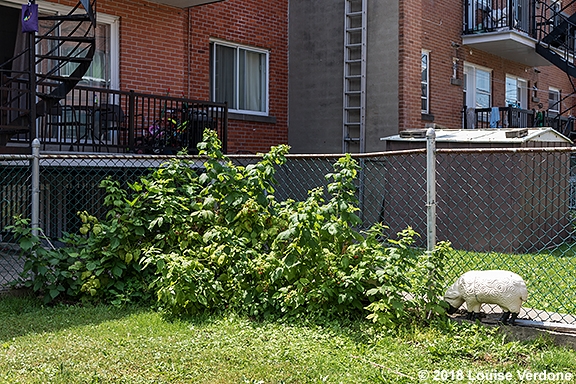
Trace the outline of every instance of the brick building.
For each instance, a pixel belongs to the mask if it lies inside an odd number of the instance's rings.
[[[125,0],[37,0],[41,15],[62,15],[82,3],[93,3],[97,11],[96,46],[93,63],[79,84],[108,89],[228,103],[226,144],[229,153],[249,153],[265,151],[272,145],[289,142],[293,152],[367,152],[384,150],[384,142],[379,139],[407,129],[421,128],[429,124],[447,128],[486,127],[496,120],[498,126],[550,125],[564,133],[574,103],[572,83],[566,72],[576,72],[573,64],[576,26],[569,17],[574,7],[571,2],[523,0],[475,0],[453,3],[430,0],[319,0],[304,2],[281,0],[258,1],[254,0]],[[0,0],[0,64],[12,57],[19,43],[18,25],[20,8],[28,0]],[[77,143],[84,136],[86,121],[78,121],[77,137],[47,129],[51,140],[58,136]],[[157,115],[135,123],[135,129],[149,127],[158,119]],[[110,138],[117,151],[124,151],[126,147],[120,139]],[[128,110],[128,95],[119,95],[125,99],[116,104]],[[47,31],[51,21],[43,20],[40,27]],[[70,64],[60,64],[59,70],[65,73]],[[537,119],[539,111],[545,116],[544,122]],[[65,115],[52,117],[61,121]],[[99,136],[92,144],[104,140]]]
[[[378,151],[386,149],[380,138],[397,134],[401,130],[422,128],[429,124],[453,129],[490,126],[492,108],[498,107],[497,126],[528,126],[540,124],[535,118],[540,110],[546,118],[545,123],[561,130],[569,122],[566,118],[574,107],[573,86],[566,72],[553,65],[554,59],[564,55],[570,64],[574,56],[574,26],[568,19],[574,8],[571,2],[518,0],[475,0],[463,2],[444,2],[433,0],[318,0],[311,2],[291,2],[289,11],[290,67],[290,120],[289,141],[294,152],[322,152],[326,153]],[[546,40],[556,26],[569,31]]]
[[[173,0],[146,1],[142,0],[99,0],[94,3],[97,12],[96,51],[91,68],[80,84],[120,90],[228,103],[227,149],[229,153],[267,151],[271,145],[287,142],[288,43],[287,36],[288,0],[230,0],[218,2],[202,0],[179,1]],[[29,0],[0,0],[0,64],[12,56],[18,36],[18,22],[21,4],[26,4]],[[37,0],[40,15],[65,14],[80,2],[69,0]]]

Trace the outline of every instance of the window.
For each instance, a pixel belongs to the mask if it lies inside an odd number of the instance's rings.
[[[548,107],[548,111],[551,112],[556,113],[560,113],[560,104],[561,94],[560,90],[556,88],[551,87],[549,88]]]
[[[506,106],[510,106],[518,108],[527,109],[527,99],[528,95],[527,84],[526,80],[509,75],[506,75],[506,81],[505,100]]]
[[[464,64],[464,86],[465,98],[467,106],[477,109],[490,108],[491,104],[491,70],[468,64]]]
[[[110,62],[110,32],[111,28],[109,24],[98,23],[96,29],[96,49],[89,68],[80,84],[95,87],[109,88],[112,82],[112,78]],[[61,69],[61,74],[65,76],[70,76],[78,64],[74,63],[68,63]],[[63,44],[61,50],[63,55],[69,55],[71,50],[76,46]],[[67,31],[61,31],[62,34]]]
[[[217,102],[227,102],[230,110],[241,113],[268,115],[268,51],[222,42],[213,41],[211,45],[211,85],[212,99]]]
[[[428,51],[423,51],[421,57],[421,110],[423,114],[429,113],[429,57],[430,55]]]

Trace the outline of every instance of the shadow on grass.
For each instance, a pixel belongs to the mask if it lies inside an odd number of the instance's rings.
[[[148,310],[144,307],[135,305],[122,307],[117,307],[101,305],[89,306],[80,305],[58,304],[50,306],[43,305],[42,301],[32,296],[23,296],[19,297],[7,295],[0,297],[0,342],[7,341],[13,338],[32,334],[49,333],[76,327],[88,326],[119,319]]]

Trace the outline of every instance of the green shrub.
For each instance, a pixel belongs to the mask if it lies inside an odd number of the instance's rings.
[[[43,296],[45,304],[63,297],[75,297],[80,290],[81,284],[76,273],[71,269],[75,264],[77,260],[74,255],[62,249],[48,248],[41,246],[41,241],[47,241],[44,236],[34,233],[30,225],[30,220],[20,217],[16,217],[14,226],[6,228],[13,231],[20,240],[20,246],[23,254],[27,255],[22,273],[20,278],[12,284],[16,285],[20,285],[31,289],[38,294]]]
[[[278,315],[301,316],[315,315],[334,316],[362,314],[387,327],[411,320],[427,321],[444,311],[438,300],[443,279],[443,259],[448,245],[442,244],[436,252],[426,253],[413,248],[415,232],[409,228],[399,234],[399,239],[383,239],[384,226],[378,223],[362,233],[355,184],[359,165],[350,155],[345,155],[334,164],[334,171],[327,175],[328,187],[312,189],[305,201],[276,201],[274,194],[276,168],[286,163],[287,145],[275,146],[256,163],[244,167],[235,165],[223,154],[216,134],[208,130],[199,146],[200,154],[206,158],[202,170],[184,158],[176,158],[123,190],[117,181],[107,180],[101,184],[106,190],[105,203],[109,210],[105,219],[99,220],[85,212],[79,213],[83,223],[79,234],[68,235],[65,250],[30,252],[32,265],[40,265],[57,253],[60,257],[51,270],[56,276],[38,276],[36,267],[26,269],[35,276],[34,286],[54,293],[66,291],[69,296],[90,300],[108,301],[116,304],[145,297],[151,292],[156,295],[160,306],[169,313],[179,315],[228,309],[256,316]]]

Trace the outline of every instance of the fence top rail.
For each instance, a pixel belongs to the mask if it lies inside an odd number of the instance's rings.
[[[88,160],[143,160],[166,161],[176,158],[185,159],[195,161],[204,160],[208,158],[200,155],[165,155],[143,154],[112,154],[84,153],[75,154],[69,153],[41,153],[39,158],[47,159]],[[500,148],[438,148],[434,151],[438,154],[464,154],[509,153],[567,153],[576,152],[576,147],[541,147],[519,148],[509,148],[504,147]],[[357,154],[349,154],[354,158],[362,159],[408,155],[418,155],[426,153],[426,148],[416,149],[367,153]],[[286,154],[287,159],[337,159],[346,155],[344,154]],[[0,154],[0,161],[15,160],[31,160],[34,155],[18,154]],[[230,154],[226,156],[231,159],[248,159],[261,158],[264,154]]]
[[[34,157],[30,154],[31,155],[19,154],[0,154],[0,161],[19,160],[32,160],[33,158]]]
[[[559,153],[576,152],[576,147],[540,147],[518,148],[506,148],[501,148],[444,148],[436,149],[436,153],[456,154],[459,153],[469,153],[473,154],[476,153],[480,154],[491,153],[548,153],[557,152]]]

